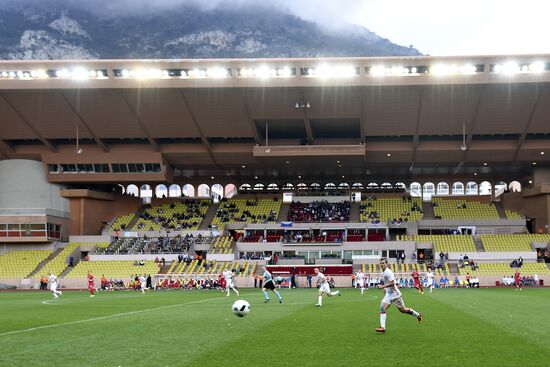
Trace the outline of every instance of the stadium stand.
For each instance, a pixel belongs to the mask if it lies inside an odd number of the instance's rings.
[[[212,246],[210,250],[211,253],[215,253],[226,254],[232,253],[233,249],[233,241],[231,237],[232,236],[219,236],[217,237],[216,237],[212,244]]]
[[[536,274],[541,275],[550,274],[550,270],[545,264],[539,263],[523,263],[522,268],[512,268],[509,263],[478,263],[475,270],[469,267],[459,267],[459,275],[466,275],[466,274],[482,276],[483,275],[494,276],[513,275],[517,269],[523,276]]]
[[[67,261],[68,256],[79,246],[83,244],[79,243],[70,243],[58,254],[52,259],[46,263],[39,273],[35,274],[35,277],[38,278],[42,275],[51,273],[57,276],[61,275],[69,265]]]
[[[21,251],[11,251],[1,256],[0,257],[0,278],[26,278],[36,269],[38,265],[48,257],[53,252],[50,250],[23,250]]]
[[[316,202],[305,203],[295,202],[290,205],[290,209],[288,215],[288,220],[292,222],[348,222],[350,215],[350,201],[339,202],[315,201]]]
[[[178,236],[169,238],[165,237],[156,237],[152,238],[146,237],[122,237],[114,240],[105,248],[101,247],[96,250],[95,254],[170,254],[186,252],[192,244],[210,244],[214,240],[210,237],[200,236],[195,236],[187,234],[186,236]]]
[[[153,207],[145,209],[139,214],[139,218],[132,228],[132,230],[147,230],[151,231],[172,230],[197,230],[209,207],[209,200],[190,200],[183,202],[176,202]]]
[[[467,220],[484,219],[493,219],[498,220],[500,217],[496,208],[492,203],[487,204],[475,201],[455,200],[435,197],[437,198],[431,198],[435,216],[444,219],[463,219]]]
[[[414,235],[410,236],[404,235],[399,235],[396,240],[406,241],[425,242],[434,244],[436,252],[442,252],[446,253],[448,252],[469,253],[476,252],[476,248],[472,236],[468,235]]]
[[[104,274],[108,278],[129,278],[135,274],[157,274],[159,271],[159,265],[153,261],[144,261],[144,265],[139,265],[139,261],[112,260],[110,261],[82,261],[77,264],[72,271],[67,274],[65,278],[84,278],[89,272],[97,276]]]
[[[515,211],[509,210],[505,210],[505,212],[507,219],[514,220],[526,219],[524,217],[524,216],[519,213]]]
[[[422,202],[420,198],[412,198],[404,196],[403,198],[380,198],[372,197],[362,201],[360,208],[361,211],[360,218],[362,222],[378,222],[385,223],[394,221],[398,223],[403,222],[416,222],[422,218]]]
[[[480,235],[480,238],[486,251],[489,252],[531,252],[535,249],[530,245],[534,242],[543,243],[550,243],[550,234],[522,234],[500,235],[501,234],[493,235],[488,234],[486,235]]]
[[[131,221],[135,218],[136,214],[135,213],[131,213],[129,214],[115,218],[115,219],[109,227],[108,229],[112,231],[117,231],[129,229],[128,227]]]
[[[221,203],[212,224],[220,227],[226,224],[243,223],[273,223],[277,220],[282,202],[276,198],[273,199],[261,199],[257,200],[235,199],[229,199]]]

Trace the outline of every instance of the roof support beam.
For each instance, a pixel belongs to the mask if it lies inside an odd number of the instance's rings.
[[[361,112],[360,119],[360,135],[361,135],[360,139],[361,143],[365,144],[365,137],[366,133],[365,132],[366,126],[365,126],[367,119],[365,106],[366,102],[366,88],[362,88],[360,96],[360,103],[361,109],[360,114]]]
[[[472,121],[468,129],[466,136],[466,148],[463,152],[461,160],[457,166],[454,171],[454,175],[456,175],[465,163],[470,145],[473,139],[474,130],[477,123],[478,118],[478,114],[479,108],[481,104],[484,91],[485,87],[482,85],[479,89],[477,101],[475,106],[472,112],[471,121]]]
[[[76,117],[79,123],[85,127],[91,135],[97,144],[101,147],[104,152],[109,152],[109,148],[107,146],[100,138],[96,136],[89,126],[84,120],[78,111],[75,107],[69,100],[66,95],[62,92],[59,93],[59,94]]]
[[[0,154],[6,158],[10,157],[9,156],[9,154],[11,154],[15,153],[15,152],[12,146],[4,140],[2,139],[0,139]]]
[[[304,125],[306,132],[307,140],[308,144],[312,144],[314,140],[311,125],[307,111],[308,106],[307,108],[306,106],[309,102],[306,98],[303,92],[300,92],[300,102],[298,103],[302,104],[297,107],[303,111],[304,119]]]
[[[246,97],[246,93],[244,89],[241,90],[241,95],[244,109],[246,114],[249,125],[253,133],[254,138],[256,145],[260,145],[261,141],[258,132],[254,123],[254,119],[252,118]]]
[[[536,86],[536,97],[533,102],[528,118],[526,122],[525,127],[518,141],[516,149],[512,160],[515,161],[525,141],[527,134],[535,113],[538,107],[544,93],[544,90],[542,91],[539,90],[540,86]]]
[[[120,94],[125,103],[144,134],[152,147],[154,148],[156,152],[160,152],[160,148],[158,144],[155,140],[150,134],[147,130],[144,124],[139,116],[139,114],[132,106],[129,100],[127,95],[122,91],[121,90]]]
[[[5,102],[23,122],[29,127],[38,138],[50,151],[55,153],[57,151],[56,147],[40,134],[36,129],[27,119],[13,104],[3,93],[1,95],[0,93],[0,98],[5,101]]]
[[[213,153],[212,148],[208,140],[205,136],[200,126],[195,114],[190,105],[184,91],[180,91],[180,95],[184,103],[184,104],[190,115],[193,123],[199,133],[202,142],[211,158],[213,162],[218,168],[222,168],[216,161]]]
[[[413,137],[413,150],[411,166],[413,166],[416,160],[417,149],[419,144],[419,134],[421,119],[422,110],[423,102],[424,89],[423,87],[420,91],[418,101],[418,107],[417,111],[416,122],[415,133]]]

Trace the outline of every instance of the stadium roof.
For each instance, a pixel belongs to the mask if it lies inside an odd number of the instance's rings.
[[[298,177],[361,177],[366,175],[392,177],[423,175],[470,175],[476,173],[503,178],[529,174],[534,164],[544,165],[550,152],[550,55],[440,57],[226,60],[131,60],[55,61],[0,61],[0,159],[29,158],[51,163],[113,163],[136,162],[165,164],[167,173],[156,180],[166,180],[175,176],[229,176],[241,181],[257,176],[285,179]],[[56,181],[89,181],[91,176],[59,175]],[[112,174],[95,176],[92,181],[117,182],[117,176]],[[75,148],[77,138],[84,152],[77,155]]]

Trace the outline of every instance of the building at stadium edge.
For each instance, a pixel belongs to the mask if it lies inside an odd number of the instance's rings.
[[[438,266],[436,277],[464,280],[467,274],[479,277],[482,285],[493,286],[517,270],[509,265],[521,257],[521,274],[549,283],[550,203],[550,55],[357,58],[154,60],[0,61],[0,283],[36,289],[39,277],[51,271],[61,277],[64,288],[83,288],[87,271],[125,280],[144,269],[161,277],[212,276],[227,268],[239,270],[238,285],[249,287],[266,263],[275,274],[298,273],[298,285],[315,266],[321,266],[334,275],[337,285],[348,286],[353,272],[377,273],[380,256],[389,257],[394,271],[406,277],[415,268],[425,273],[427,265]],[[177,255],[200,256],[205,260],[179,263]],[[466,253],[474,266],[459,260]],[[164,257],[164,265],[154,261]]]

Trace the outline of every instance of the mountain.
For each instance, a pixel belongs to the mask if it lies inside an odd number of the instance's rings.
[[[66,0],[0,0],[0,59],[30,60],[35,59],[134,59],[157,58],[173,59],[186,58],[248,58],[370,56],[411,56],[420,55],[417,49],[396,45],[363,27],[351,25],[331,30],[269,6],[218,6],[207,10],[192,4],[175,4],[169,9],[163,8],[140,11],[108,11],[100,6],[106,3],[98,0],[83,7],[81,2]],[[95,4],[99,7],[87,6]]]

